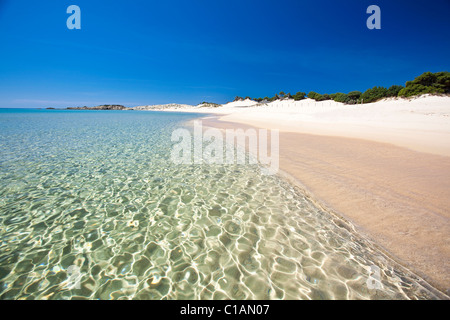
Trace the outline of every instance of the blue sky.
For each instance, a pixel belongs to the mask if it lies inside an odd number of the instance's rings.
[[[107,104],[122,104],[129,106],[177,102],[195,104],[205,101],[221,103],[231,100],[237,95],[257,97],[272,96],[282,90],[290,93],[315,91],[323,93],[363,91],[376,85],[403,84],[426,71],[449,71],[450,0],[416,1],[355,0],[277,1],[190,0],[186,1],[140,1],[48,0],[44,1],[0,0],[0,107],[60,107]],[[366,9],[371,3],[381,7],[381,30],[368,30]],[[81,30],[70,30],[66,28],[67,7],[74,4],[81,8]]]

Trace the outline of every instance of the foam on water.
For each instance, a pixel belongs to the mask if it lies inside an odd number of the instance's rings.
[[[270,299],[395,299],[436,298],[433,292],[422,286],[420,280],[384,258],[376,249],[343,226],[335,217],[319,208],[293,186],[276,176],[262,176],[254,165],[175,165],[170,162],[171,132],[193,116],[172,113],[124,112],[43,111],[39,112],[0,112],[0,299]],[[372,266],[380,267],[382,289],[371,289],[366,285]],[[72,286],[74,265],[79,272],[76,278],[78,286]]]

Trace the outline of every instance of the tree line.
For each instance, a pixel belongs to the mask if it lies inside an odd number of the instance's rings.
[[[426,72],[411,81],[407,81],[405,86],[399,85],[393,85],[389,88],[378,86],[368,89],[364,92],[356,91],[352,91],[348,93],[344,93],[322,94],[312,91],[307,94],[304,92],[298,92],[292,96],[290,93],[281,92],[272,97],[256,98],[252,98],[248,96],[244,98],[237,96],[234,101],[248,99],[263,103],[264,102],[270,102],[281,99],[292,99],[297,101],[309,98],[319,101],[333,100],[337,102],[341,102],[346,104],[369,103],[375,102],[384,98],[395,97],[409,97],[428,93],[431,94],[450,94],[450,72],[438,72],[436,73]]]

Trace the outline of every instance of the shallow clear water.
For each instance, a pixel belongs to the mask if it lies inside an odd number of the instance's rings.
[[[262,176],[254,165],[175,165],[170,162],[171,132],[196,115],[173,113],[110,111],[14,111],[0,110],[0,299],[249,299],[382,299],[435,298],[434,294],[419,284],[420,279],[403,272],[331,215],[318,208],[297,189],[276,176]],[[370,289],[367,283],[372,265],[379,267],[382,288]]]

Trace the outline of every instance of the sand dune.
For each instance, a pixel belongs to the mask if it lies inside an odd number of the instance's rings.
[[[332,101],[316,102],[310,99],[298,101],[291,100],[275,101],[267,104],[259,105],[252,101],[248,100],[229,103],[217,108],[186,108],[182,111],[191,112],[202,112],[221,115],[221,120],[280,130],[284,132],[292,132],[346,137],[364,139],[380,142],[389,143],[419,151],[441,155],[450,156],[450,97],[432,96],[423,96],[412,99],[401,99],[397,98],[387,99],[372,104],[354,105],[346,105]]]

